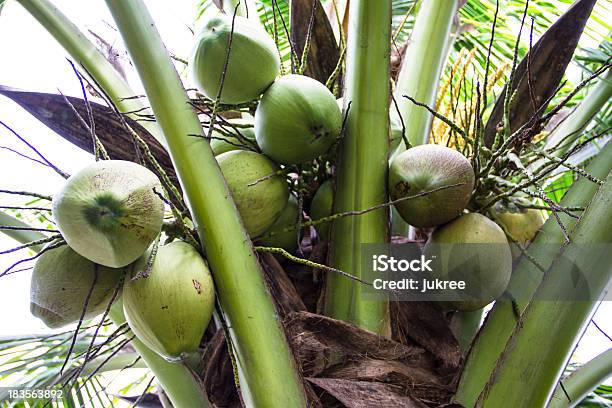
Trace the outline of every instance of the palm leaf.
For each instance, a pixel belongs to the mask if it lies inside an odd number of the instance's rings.
[[[522,126],[535,115],[537,110],[546,105],[548,101],[555,93],[571,60],[590,14],[597,0],[579,0],[560,18],[551,26],[517,67],[515,74],[515,82],[509,84],[512,96],[512,101],[509,107],[509,127],[511,133]],[[498,99],[486,125],[484,139],[486,146],[492,146],[498,124],[504,119],[504,111],[508,86],[504,90]]]
[[[123,335],[117,335],[110,327],[104,326],[98,332],[91,352],[92,358],[85,362],[85,357],[91,346],[96,324],[80,329],[75,341],[71,356],[63,372],[61,370],[70,347],[73,335],[73,331],[47,334],[0,337],[0,385],[7,387],[21,387],[35,389],[60,389],[64,391],[62,402],[65,406],[109,406],[109,404],[97,405],[93,401],[100,402],[105,390],[96,377],[107,370],[122,368],[136,358],[133,352],[115,352],[127,343]],[[8,401],[8,390],[0,391],[0,401]],[[41,400],[27,400],[31,406],[42,406]],[[129,390],[134,384],[127,384],[125,389]]]

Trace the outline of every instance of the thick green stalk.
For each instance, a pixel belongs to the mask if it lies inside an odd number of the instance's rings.
[[[389,124],[388,99],[389,54],[391,13],[391,0],[381,0],[374,2],[366,0],[353,0],[350,5],[350,15],[344,103],[348,114],[345,133],[342,143],[336,182],[336,195],[334,201],[334,212],[363,210],[388,201],[387,182],[389,144],[388,140]],[[389,214],[387,209],[382,209],[355,217],[342,217],[333,223],[330,260],[334,267],[361,277],[361,245],[367,243],[382,243],[389,242],[388,220]],[[388,301],[366,301],[362,299],[361,284],[337,274],[328,274],[325,304],[325,312],[332,317],[349,321],[363,328],[382,334],[389,334]]]
[[[190,408],[195,406],[205,408],[210,406],[202,386],[192,372],[184,365],[180,363],[172,363],[168,362],[147,347],[137,339],[135,337],[131,342],[131,344],[147,365],[156,377],[159,383],[172,401],[175,408]],[[28,234],[9,234],[9,231],[0,231],[23,244],[45,238],[43,233],[36,231],[29,232]],[[109,316],[117,327],[126,322],[123,312],[122,300],[118,300],[111,309]],[[88,365],[82,375],[85,376],[92,365]],[[19,221],[19,226],[28,226]],[[2,218],[5,214],[0,211],[0,218]],[[33,247],[37,252],[39,248]]]
[[[581,333],[588,323],[612,276],[612,268],[602,269],[602,262],[597,260],[601,253],[595,255],[584,246],[612,243],[612,218],[610,211],[612,204],[612,175],[609,175],[592,200],[571,235],[571,244],[562,252],[565,260],[558,258],[547,272],[534,297],[521,317],[492,376],[476,404],[480,406],[544,407],[551,396],[575,345]],[[588,287],[589,299],[577,300],[584,288],[579,285],[572,287],[572,276],[577,265],[583,265],[580,270]]]
[[[455,401],[465,406],[473,406],[489,378],[497,360],[501,354],[516,325],[516,318],[512,303],[508,301],[498,301],[494,306],[475,340],[469,353],[458,386]],[[523,257],[515,269],[508,288],[509,295],[515,298],[518,310],[522,313],[527,306],[526,299],[530,299],[541,281],[543,274],[530,260]],[[542,250],[555,245],[561,246],[564,241],[564,236],[555,218],[551,216],[536,237],[531,248],[538,248],[542,251],[537,252],[528,249],[530,254],[544,268],[550,267],[556,255],[556,251]],[[583,207],[588,205],[597,190],[597,185],[586,179],[580,178],[571,187],[559,204],[568,207]],[[601,179],[606,177],[612,167],[612,143],[608,143],[599,153],[587,169],[589,173]],[[575,226],[576,220],[562,213],[558,212],[559,217],[569,232]]]
[[[144,106],[139,99],[124,99],[135,95],[126,82],[105,57],[87,37],[58,9],[48,0],[17,0],[56,40],[77,63],[81,65],[109,96],[117,108],[124,112],[132,112],[141,110]],[[163,144],[163,137],[156,123],[144,121],[138,122]],[[135,115],[131,114],[132,119],[139,119]]]
[[[586,396],[612,375],[612,348],[600,354],[590,361],[579,367],[566,378],[562,380],[563,387],[558,385],[555,390],[547,408],[572,408],[579,404]]]
[[[433,108],[440,77],[451,41],[451,27],[458,8],[458,0],[426,0],[421,4],[410,39],[410,43],[407,49],[397,80],[394,95],[399,107],[399,112],[406,127],[406,135],[410,144],[414,146],[427,143],[432,119],[431,115],[426,109],[415,105],[402,95],[407,95]],[[391,109],[392,116],[397,117],[397,109]],[[406,148],[403,141],[398,149],[402,150]]]
[[[451,328],[459,343],[460,349],[463,354],[467,353],[468,350],[481,325],[484,312],[484,309],[479,309],[474,311],[459,311],[454,314],[451,321]]]
[[[589,91],[588,93],[580,103],[547,138],[546,148],[551,148],[563,141],[558,149],[553,153],[558,157],[563,156],[569,149],[576,140],[582,136],[582,132],[593,118],[612,97],[612,68],[608,70]]]
[[[135,338],[130,342],[131,345],[142,358],[147,366],[154,374],[157,380],[164,390],[172,402],[174,408],[188,408],[199,407],[206,408],[211,406],[208,400],[203,386],[192,371],[185,364],[179,363],[171,363],[167,361],[146,346],[139,339]],[[118,299],[112,307],[109,316],[114,324],[118,326],[125,323],[126,321],[123,311],[123,304],[121,299]],[[131,331],[125,334],[129,337],[132,335]]]
[[[2,233],[23,244],[43,239],[48,237],[42,233],[38,231],[16,230],[1,230]],[[18,219],[0,210],[0,225],[21,228],[29,228],[29,225]],[[34,246],[30,248],[35,251],[41,250],[43,246]]]
[[[150,14],[141,0],[106,0],[143,84],[152,109],[165,136],[172,160],[188,203],[214,277],[218,295],[229,329],[229,334],[239,368],[240,388],[244,401],[248,406],[265,407],[300,407],[306,404],[303,387],[271,297],[268,292],[258,260],[210,147],[203,135],[201,125],[195,112],[189,104],[189,100]]]
[[[260,22],[255,2],[252,0],[222,0],[222,6],[225,13],[232,16],[236,10],[236,15],[249,18],[257,22]]]

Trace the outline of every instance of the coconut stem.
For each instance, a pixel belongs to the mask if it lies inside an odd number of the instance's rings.
[[[465,355],[469,349],[469,348],[481,325],[484,312],[484,309],[480,309],[473,311],[457,311],[452,318],[451,325],[453,332],[459,343],[461,352]]]
[[[361,263],[362,243],[389,243],[387,192],[387,181],[389,142],[389,90],[388,84],[391,25],[391,0],[374,1],[356,0],[350,3],[351,20],[349,29],[347,55],[346,86],[344,99],[347,115],[345,133],[340,146],[340,163],[337,174],[334,213],[357,212],[373,207],[380,206],[377,210],[365,213],[359,217],[340,217],[333,221],[330,254],[331,267],[351,273],[358,279],[364,278]],[[360,282],[342,275],[330,273],[327,277],[325,304],[325,313],[332,317],[349,321],[365,329],[384,335],[390,334],[388,303],[385,298],[374,301],[365,301],[361,294],[363,286]]]
[[[601,109],[612,97],[612,69],[608,69],[607,73],[600,78],[596,84],[592,87],[584,98],[571,114],[567,116],[559,126],[548,136],[544,150],[551,149],[558,145],[560,147],[553,152],[556,157],[562,157],[570,148],[575,140],[582,136],[582,132]]]
[[[16,229],[0,229],[1,232],[19,242],[25,245],[35,241],[40,241],[49,237],[37,230],[33,229],[27,224],[0,210],[0,225],[15,227]],[[33,250],[37,252],[42,249],[42,244],[29,247]],[[24,229],[17,229],[18,228],[26,228]]]
[[[412,146],[427,143],[432,116],[426,109],[413,103],[412,100],[430,107],[434,105],[440,74],[444,65],[452,39],[450,34],[453,20],[456,14],[459,0],[429,0],[422,2],[413,29],[410,42],[403,60],[398,77],[395,90],[395,98],[398,104],[398,111],[407,127],[407,138]],[[403,141],[398,150],[406,150]],[[393,116],[398,114],[393,110]],[[403,98],[405,94],[410,98]]]
[[[578,340],[580,334],[590,319],[612,277],[612,271],[606,261],[602,246],[598,249],[598,244],[609,244],[612,240],[612,218],[609,213],[612,202],[612,175],[609,175],[597,192],[571,234],[571,243],[562,250],[546,273],[532,300],[521,316],[495,368],[477,401],[476,406],[504,406],[531,407],[546,406]],[[570,276],[576,272],[576,267],[580,268],[579,272],[588,286],[588,298],[582,299],[584,288],[579,284],[572,286]],[[516,384],[530,384],[519,393],[516,392]]]
[[[219,299],[229,327],[228,336],[236,353],[241,394],[246,405],[268,407],[302,407],[306,405],[304,391],[274,305],[268,292],[258,260],[209,144],[203,137],[202,127],[185,91],[147,8],[141,0],[106,0],[108,6],[139,74],[155,116],[166,138],[172,160],[190,208],[213,274]]]
[[[206,408],[211,407],[203,388],[193,372],[185,365],[181,363],[172,363],[165,360],[156,353],[143,344],[139,339],[135,338],[130,342],[132,346],[145,362],[148,368],[152,371],[171,401],[175,408],[186,408],[199,407]],[[124,324],[126,321],[123,311],[123,303],[120,298],[112,307],[109,314],[110,317],[117,326]],[[129,337],[133,334],[129,330],[124,336]]]
[[[567,377],[560,381],[560,384],[557,386],[548,406],[548,408],[563,408],[574,407],[580,403],[587,395],[612,375],[612,349],[608,349],[574,371]]]

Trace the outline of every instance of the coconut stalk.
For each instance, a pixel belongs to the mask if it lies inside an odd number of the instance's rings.
[[[208,142],[203,137],[203,130],[196,114],[189,104],[189,100],[150,14],[141,0],[107,0],[107,4],[127,47],[134,65],[139,74],[152,109],[165,136],[171,157],[189,206],[215,280],[219,300],[229,329],[227,334],[236,357],[243,400],[247,406],[278,407],[303,407],[306,403],[303,388],[292,356],[252,245]]]
[[[457,311],[453,316],[451,322],[451,327],[460,347],[461,352],[465,355],[467,352],[482,323],[484,312],[484,308],[472,311]]]
[[[334,204],[334,213],[366,209],[388,201],[387,187],[389,116],[388,110],[389,90],[387,85],[389,74],[389,49],[391,30],[391,0],[383,0],[375,2],[366,0],[351,1],[346,70],[344,110],[347,115],[345,134],[341,143]],[[361,257],[363,243],[389,243],[388,209],[381,209],[356,217],[343,217],[333,222],[330,255],[331,266],[362,278]],[[387,300],[367,301],[362,299],[361,284],[338,274],[328,274],[326,287],[325,312],[329,316],[351,322],[362,328],[385,335],[390,333]]]
[[[93,79],[110,98],[116,107],[123,112],[138,112],[142,114],[144,106],[139,98],[125,99],[136,95],[125,80],[90,40],[56,7],[48,0],[17,0],[56,40],[75,61],[79,65],[86,71],[87,76]],[[139,123],[164,145],[164,139],[156,123],[147,121],[139,121]],[[136,120],[138,116],[133,113],[127,115]]]
[[[199,407],[206,408],[212,406],[208,400],[204,389],[194,372],[183,363],[170,363],[142,343],[135,336],[130,343],[134,349],[142,358],[147,366],[154,374],[157,380],[171,401],[175,408],[184,408]],[[121,298],[115,302],[110,311],[109,316],[116,326],[123,325],[126,321],[123,311],[123,303]],[[133,332],[127,331],[126,336],[131,337]]]
[[[171,400],[175,408],[190,408],[195,406],[206,408],[211,406],[206,396],[205,391],[193,372],[182,363],[171,363],[165,360],[134,337],[130,343],[145,362],[147,366],[153,373],[161,386]],[[1,231],[22,244],[46,238],[46,235],[38,231],[22,231],[28,234],[9,234],[15,231]],[[111,308],[109,317],[117,327],[125,323],[122,302],[119,298]],[[88,363],[81,376],[85,378],[93,366],[93,361]],[[0,220],[5,221],[10,217],[0,210]],[[29,227],[28,225],[16,219],[19,227]],[[32,247],[36,252],[40,251],[41,247]],[[125,335],[130,338],[131,332]],[[126,364],[118,368],[123,368]]]
[[[563,388],[558,384],[547,408],[572,408],[578,405],[591,392],[612,375],[612,348],[600,354],[590,361],[579,367],[567,377],[562,380]]]
[[[571,243],[563,252],[563,256],[572,262],[557,259],[547,272],[534,297],[520,320],[484,391],[480,396],[477,405],[482,406],[500,406],[533,407],[545,406],[550,398],[576,343],[592,316],[612,277],[612,269],[602,270],[602,263],[589,251],[584,249],[584,245],[608,244],[612,242],[612,218],[609,213],[612,202],[612,175],[609,175],[592,200],[571,235]],[[581,287],[571,287],[572,273],[576,265],[589,265],[580,270],[588,284],[589,299],[579,300]],[[516,387],[521,384],[530,384],[518,393]]]
[[[580,103],[561,123],[548,137],[545,147],[547,149],[553,148],[558,145],[560,146],[552,153],[558,157],[562,157],[572,146],[574,142],[582,136],[582,132],[587,126],[593,118],[605,105],[612,97],[612,68],[608,70],[591,89]]]
[[[484,387],[516,325],[515,306],[520,314],[528,305],[527,300],[534,294],[544,274],[528,259],[523,257],[513,272],[513,276],[506,292],[517,300],[514,305],[509,301],[498,301],[489,313],[470,350],[460,378],[455,398],[456,402],[465,406],[473,406]],[[579,178],[570,188],[559,204],[565,207],[583,207],[588,205],[597,190],[597,185],[584,178]],[[532,248],[543,248],[552,245],[561,246],[565,239],[563,232],[560,228],[555,217],[550,216],[534,240]],[[587,168],[588,172],[597,178],[605,178],[612,167],[612,143],[608,143],[599,153]],[[544,250],[536,252],[528,247],[529,254],[546,270],[553,262],[557,251]],[[557,214],[567,230],[572,231],[577,220],[562,213]]]
[[[26,228],[26,230],[22,229],[4,229],[0,231],[11,238],[23,244],[41,240],[47,238],[47,236],[38,231],[27,230],[29,225],[5,212],[0,210],[0,225],[5,226],[19,228]],[[43,245],[38,245],[30,247],[33,251],[37,252],[42,249]]]
[[[235,10],[236,15],[248,18],[259,23],[260,22],[258,13],[256,5],[254,0],[223,0],[214,3],[220,4],[222,9],[226,14],[233,15]]]
[[[402,96],[406,95],[433,108],[440,76],[452,41],[451,32],[452,23],[459,5],[459,0],[428,0],[423,1],[418,12],[407,49],[400,70],[395,87],[394,96],[398,105],[398,109],[392,109],[391,113],[395,118],[399,114],[406,125],[406,137],[412,146],[428,143],[432,116],[425,108],[417,106]],[[406,147],[402,141],[398,150],[405,150]]]

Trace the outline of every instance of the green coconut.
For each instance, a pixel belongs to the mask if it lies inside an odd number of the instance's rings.
[[[37,259],[32,273],[30,289],[30,309],[32,314],[41,319],[49,328],[56,328],[80,321],[88,294],[91,290],[83,318],[90,319],[102,314],[109,305],[123,275],[123,270],[98,265],[80,255],[66,244],[56,248],[45,250]]]
[[[261,237],[258,240],[258,245],[281,248],[291,253],[296,252],[298,245],[298,237],[299,229],[296,228],[289,231],[283,231],[290,227],[295,227],[298,219],[298,200],[294,195],[290,194],[287,202],[279,217],[269,229],[263,233]]]
[[[409,224],[415,227],[430,227],[443,224],[459,216],[469,202],[474,186],[475,175],[470,163],[463,155],[454,149],[432,144],[427,144],[408,149],[395,157],[390,166],[389,179],[389,192],[392,200],[440,189],[433,193],[399,202],[395,206],[402,218]],[[453,185],[457,186],[445,188]]]
[[[331,216],[333,209],[333,185],[331,180],[327,180],[321,184],[315,193],[311,202],[310,211],[311,220],[316,220]],[[327,222],[315,225],[315,228],[321,240],[325,240],[329,239],[331,223]]]
[[[400,144],[402,140],[404,132],[404,129],[401,123],[400,119],[393,116],[390,116],[390,156],[393,154]]]
[[[263,155],[250,151],[237,150],[224,153],[216,157],[246,229],[252,238],[260,236],[273,225],[282,212],[289,197],[289,188],[282,175],[272,175],[279,171],[279,167]]]
[[[53,215],[62,234],[69,245],[79,254],[96,263],[115,268],[126,266],[140,257],[160,233],[164,214],[164,203],[157,194],[163,191],[158,178],[146,168],[132,162],[116,160],[96,161],[84,168],[69,178],[63,187],[53,198]]]
[[[494,220],[499,223],[511,238],[515,240],[521,245],[525,245],[531,242],[544,223],[545,218],[540,210],[534,209],[523,208],[513,203],[499,201],[495,206],[493,210]],[[515,243],[511,243],[511,249],[513,258],[515,259],[521,256],[522,252]],[[523,203],[530,204],[526,199]]]
[[[189,64],[193,81],[199,90],[210,99],[216,100],[220,88],[222,75],[227,57],[229,40],[231,35],[231,47],[223,84],[220,102],[227,104],[240,104],[256,99],[273,83],[280,70],[280,62],[278,53],[275,43],[262,26],[243,17],[236,16],[232,30],[232,16],[224,15],[217,15],[209,20],[203,27],[196,39]]]
[[[223,127],[224,129],[231,134],[226,135],[222,134],[216,129],[213,130],[213,137],[210,141],[210,145],[214,155],[216,156],[229,151],[238,150],[247,150],[249,146],[253,147],[256,146],[255,135],[252,119],[231,119],[227,121],[231,124]],[[239,127],[233,128],[232,129],[231,125],[242,125]],[[244,125],[249,125],[252,127],[242,127]]]
[[[264,94],[255,113],[255,130],[257,143],[265,154],[281,164],[296,164],[312,160],[328,151],[340,135],[342,124],[342,114],[332,93],[321,83],[311,78],[300,75],[287,75],[278,79]]]
[[[439,227],[434,231],[425,247],[425,253],[432,261],[432,267],[431,278],[437,278],[443,280],[464,280],[466,284],[466,291],[456,293],[459,299],[441,303],[446,307],[457,310],[468,311],[480,309],[501,296],[504,292],[509,282],[512,271],[512,258],[510,248],[503,230],[494,222],[481,214],[469,213],[459,217],[449,223]]]
[[[147,271],[147,267],[150,263],[151,251],[149,251],[130,267],[130,279],[126,279],[123,290],[123,307],[128,324],[138,339],[161,356],[170,361],[181,361],[198,350],[201,339],[212,315],[215,296],[212,278],[204,259],[191,245],[180,241],[176,241],[167,245],[159,247],[152,263]]]

